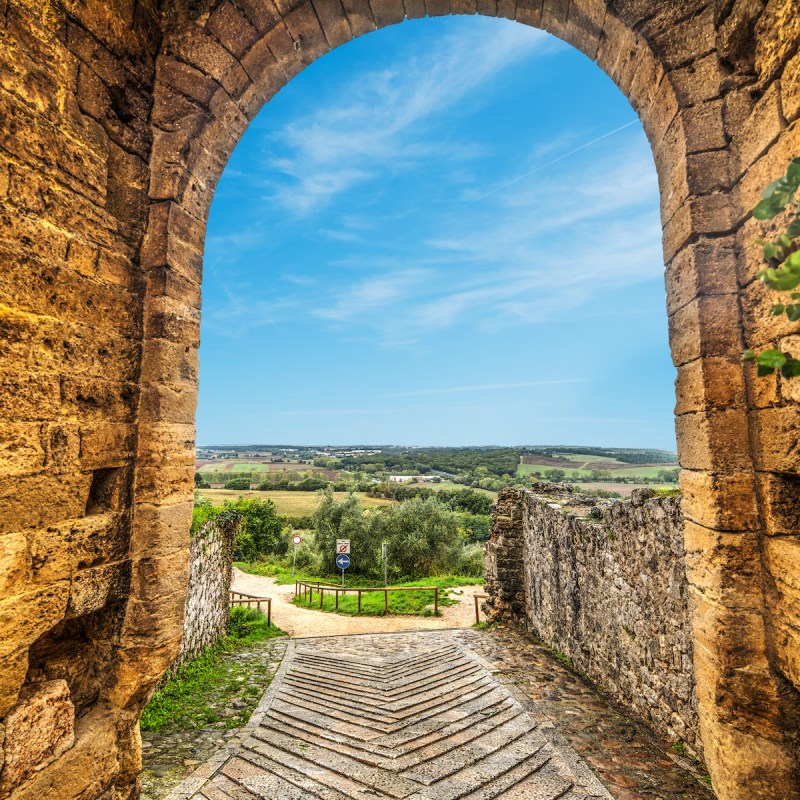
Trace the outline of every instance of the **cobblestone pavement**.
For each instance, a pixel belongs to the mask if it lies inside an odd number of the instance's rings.
[[[462,643],[482,656],[491,666],[494,678],[505,685],[524,703],[534,703],[538,713],[547,717],[548,721],[590,767],[617,800],[713,800],[714,794],[702,780],[705,772],[689,759],[678,754],[667,744],[655,738],[646,726],[635,721],[605,699],[590,685],[555,659],[541,644],[516,629],[504,626],[494,626],[486,631],[461,631],[453,633]]]
[[[332,637],[291,641],[281,669],[246,729],[170,795],[170,800],[213,800],[259,798],[295,800],[300,798],[441,800],[505,798],[512,800],[615,798],[622,800],[708,800],[712,795],[631,723],[537,645],[511,630],[488,630]]]

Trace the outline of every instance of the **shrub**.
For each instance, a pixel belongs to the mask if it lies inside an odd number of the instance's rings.
[[[250,490],[251,482],[249,478],[235,478],[225,482],[224,487],[225,489],[240,490]]]

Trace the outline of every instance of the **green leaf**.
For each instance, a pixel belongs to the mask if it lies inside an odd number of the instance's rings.
[[[779,316],[783,314],[785,309],[784,304],[778,303],[771,306],[770,312],[772,315]]]
[[[780,351],[775,349],[763,351],[757,355],[756,360],[760,367],[772,369],[780,368],[786,363],[787,359],[785,355]]]
[[[784,206],[775,201],[772,197],[767,197],[758,203],[753,210],[753,217],[760,220],[768,220],[772,219],[782,211]]]
[[[778,239],[779,243],[783,248],[787,249],[791,248],[792,244],[791,239],[785,234],[781,234]]]
[[[770,367],[764,366],[759,364],[757,367],[757,377],[764,377],[771,374],[775,373],[775,367]]]
[[[795,322],[800,320],[800,304],[790,304],[785,307],[785,311],[788,318],[791,322]]]
[[[755,361],[756,355],[752,350],[748,349],[743,352],[741,356],[741,360],[747,362]]]
[[[800,360],[792,358],[789,358],[781,369],[781,375],[785,378],[791,378],[800,376]]]
[[[787,180],[796,190],[800,185],[800,158],[795,158],[789,164],[787,172]]]
[[[763,246],[763,255],[765,260],[770,260],[776,257],[778,252],[778,248],[776,244],[772,243],[768,243]]]
[[[795,219],[791,221],[787,229],[787,233],[789,237],[795,238],[800,237],[800,217],[796,217]]]

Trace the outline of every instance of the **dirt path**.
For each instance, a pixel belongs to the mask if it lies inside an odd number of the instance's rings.
[[[382,633],[405,631],[468,628],[475,622],[473,595],[485,592],[481,585],[459,587],[452,591],[454,597],[461,597],[458,604],[441,608],[442,617],[429,617],[394,615],[383,617],[353,617],[301,608],[292,604],[294,585],[277,585],[274,578],[248,574],[234,568],[233,590],[260,596],[272,597],[272,617],[274,622],[292,637],[331,636],[347,634]]]

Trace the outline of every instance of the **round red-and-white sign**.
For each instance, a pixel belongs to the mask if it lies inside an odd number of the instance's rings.
[[[292,540],[293,544],[297,545],[301,543],[303,539],[298,535],[292,536]]]

